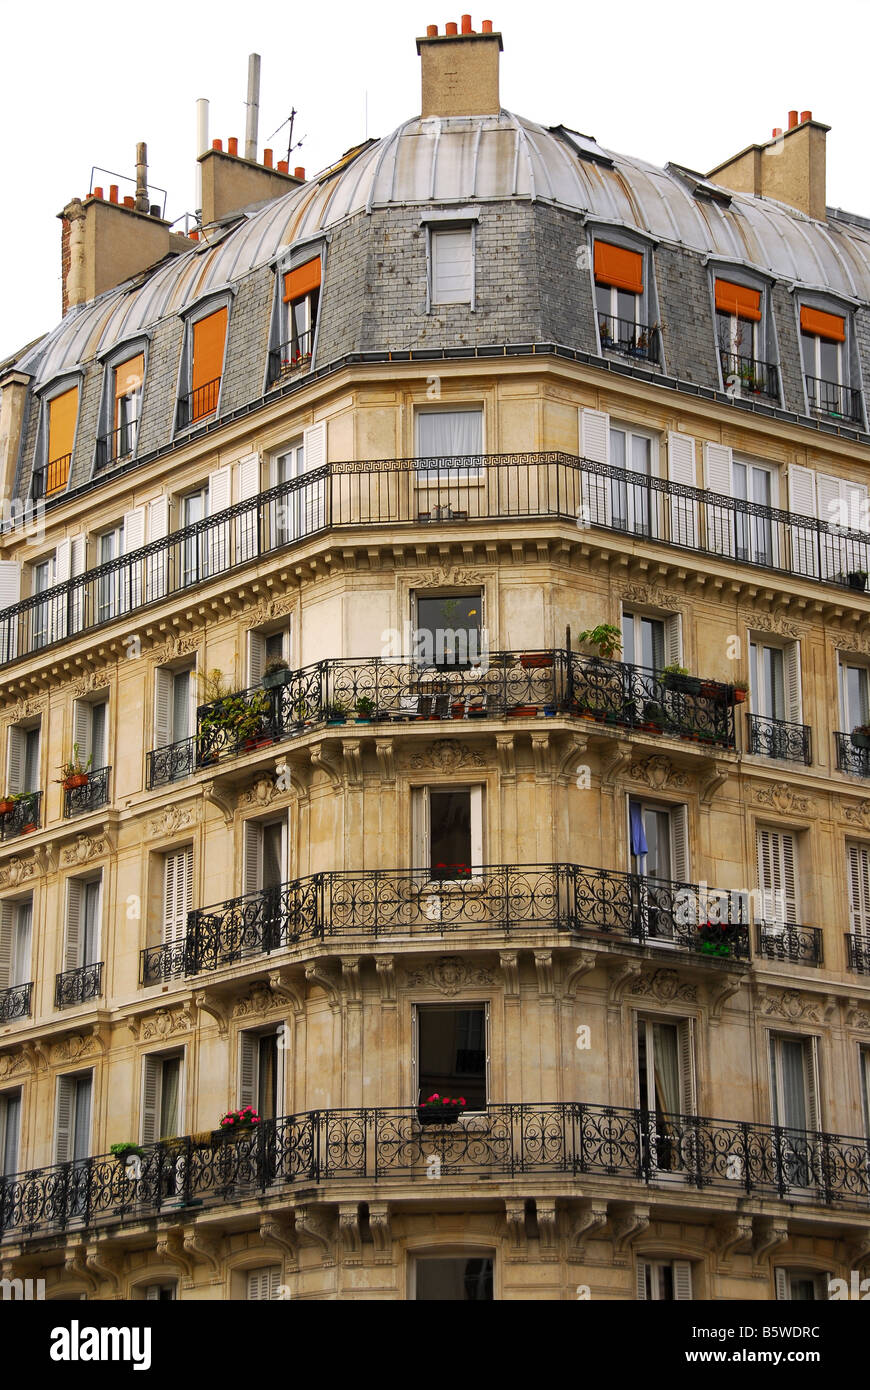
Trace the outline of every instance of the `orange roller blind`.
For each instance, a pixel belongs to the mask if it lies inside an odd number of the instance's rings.
[[[191,388],[193,392],[206,385],[219,379],[222,375],[227,322],[227,310],[225,306],[212,314],[193,323],[193,359],[191,379]]]
[[[738,284],[717,278],[715,282],[715,306],[718,311],[749,320],[761,321],[761,292]]]
[[[48,463],[72,454],[77,415],[78,395],[78,386],[73,388],[53,398],[49,404],[49,426]]]
[[[284,274],[284,293],[283,298],[285,303],[299,299],[320,286],[321,282],[321,261],[319,256],[314,259]]]
[[[638,294],[643,292],[643,258],[642,254],[597,240],[594,245],[594,270],[597,282]]]
[[[845,338],[845,323],[842,317],[802,305],[800,312],[800,324],[803,331],[810,333],[829,340],[843,342]]]
[[[130,395],[137,391],[141,387],[144,374],[144,354],[139,354],[115,368],[115,389],[114,393],[116,399]]]

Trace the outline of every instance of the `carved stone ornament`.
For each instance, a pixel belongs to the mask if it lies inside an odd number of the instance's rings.
[[[282,991],[275,990],[265,983],[259,982],[252,986],[246,995],[235,1002],[232,1009],[232,1017],[237,1018],[243,1018],[255,1015],[265,1015],[271,1010],[286,1006],[286,997]]]
[[[73,698],[80,698],[95,690],[106,688],[111,684],[112,676],[109,670],[96,671],[92,669],[85,672],[77,679],[71,682],[70,689]]]
[[[843,801],[841,805],[841,814],[846,822],[870,830],[870,800],[864,800],[857,803]]]
[[[455,739],[445,739],[433,742],[424,748],[414,750],[409,756],[408,764],[411,769],[432,769],[451,773],[463,768],[483,768],[487,765],[484,757],[479,751],[469,748]]]
[[[187,1007],[175,1010],[161,1009],[154,1014],[145,1017],[142,1024],[142,1039],[147,1040],[170,1037],[175,1034],[191,1030],[194,1025]]]
[[[402,576],[411,587],[423,586],[428,588],[438,586],[474,584],[483,584],[488,576],[485,571],[455,565],[451,566],[432,567],[431,569]]]
[[[149,829],[151,835],[157,837],[171,835],[190,826],[196,817],[196,807],[189,805],[185,806],[174,804],[168,806],[156,817],[150,822]]]
[[[31,879],[37,874],[35,855],[23,856],[13,855],[0,866],[0,887],[15,887],[20,883]]]
[[[193,633],[183,634],[171,632],[161,644],[151,649],[151,656],[161,664],[198,651],[202,644],[203,639],[201,635]]]
[[[835,639],[834,644],[837,650],[846,654],[859,654],[870,655],[870,637],[849,634],[848,636],[839,636]]]
[[[98,1051],[98,1044],[94,1036],[73,1034],[57,1042],[51,1049],[51,1060],[55,1063],[72,1062],[84,1057],[90,1056]]]
[[[775,633],[796,640],[802,636],[804,631],[802,626],[788,620],[778,612],[770,612],[765,610],[743,609],[739,614],[741,622],[751,630]]]
[[[21,698],[14,704],[6,707],[3,712],[3,720],[12,724],[17,723],[24,719],[40,715],[46,710],[48,702],[46,697],[34,697],[32,698]]]
[[[267,808],[276,797],[277,792],[275,776],[270,773],[263,772],[257,775],[249,789],[239,794],[237,805],[241,808],[253,807],[258,808]]]
[[[810,996],[803,995],[797,990],[769,990],[764,997],[762,1007],[765,1016],[779,1017],[791,1021],[807,1020],[819,1023],[823,1008],[822,1002]]]
[[[630,602],[638,603],[671,611],[678,611],[681,606],[681,597],[676,593],[660,586],[636,583],[631,585],[623,591],[623,600]]]
[[[294,611],[298,601],[293,593],[282,596],[276,596],[264,600],[249,612],[246,617],[246,623],[251,628],[255,628]]]
[[[29,1070],[28,1062],[22,1052],[9,1052],[0,1055],[0,1081]]]
[[[644,783],[654,790],[660,790],[668,787],[681,789],[687,787],[688,777],[684,772],[675,768],[669,759],[663,755],[654,755],[629,766],[628,777]]]
[[[64,866],[81,865],[110,852],[111,847],[107,837],[101,834],[93,835],[82,833],[77,835],[74,843],[63,850],[62,855],[62,862]]]
[[[697,1002],[697,986],[682,981],[675,970],[667,969],[660,969],[650,973],[642,974],[630,987],[628,992],[633,996],[638,996],[652,998],[662,1002],[678,1001],[683,1002]]]
[[[455,996],[461,989],[473,986],[492,985],[493,979],[491,971],[483,967],[471,966],[457,956],[444,956],[416,970],[404,972],[406,986],[412,987],[433,987],[446,996]]]
[[[754,799],[756,804],[768,807],[779,814],[795,813],[802,814],[811,814],[813,808],[810,798],[799,794],[790,784],[783,782],[776,782],[756,789]]]

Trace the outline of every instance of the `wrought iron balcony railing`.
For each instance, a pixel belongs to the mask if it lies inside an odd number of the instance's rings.
[[[626,1196],[640,1183],[685,1204],[692,1193],[779,1199],[800,1206],[822,1205],[866,1208],[870,1203],[870,1146],[865,1138],[726,1120],[573,1102],[542,1102],[519,1104],[495,1103],[448,1126],[420,1126],[416,1107],[318,1110],[263,1122],[251,1132],[190,1137],[149,1145],[122,1163],[109,1153],[0,1177],[0,1238],[17,1241],[67,1229],[79,1232],[110,1223],[137,1222],[164,1214],[278,1195],[295,1187],[323,1186],[339,1193],[343,1183],[358,1193],[360,1182],[425,1181],[433,1152],[439,1157],[440,1189],[476,1176],[509,1179],[534,1174],[626,1181]]]
[[[747,713],[748,752],[780,760],[795,761],[810,765],[812,760],[811,726]]]
[[[71,453],[53,460],[42,466],[33,470],[31,486],[31,498],[35,501],[49,497],[64,490],[67,486],[71,464],[72,455]]]
[[[748,396],[762,396],[775,400],[779,399],[779,374],[775,365],[751,357],[720,350],[723,383],[726,389],[735,389],[738,394]]]
[[[7,1024],[30,1016],[32,1000],[33,982],[16,985],[0,990],[0,1024]]]
[[[82,786],[64,789],[63,816],[68,818],[96,810],[109,803],[109,780],[111,768],[107,767],[88,772],[88,781]]]
[[[95,962],[60,973],[56,976],[55,1001],[55,1009],[61,1009],[102,996],[102,984],[103,962]]]
[[[126,422],[114,429],[97,437],[96,443],[94,468],[98,473],[114,463],[135,454],[139,422],[138,418]]]
[[[635,534],[673,548],[849,588],[848,575],[870,571],[870,534],[678,483],[583,460],[564,452],[347,462],[326,465],[135,550],[0,611],[0,665],[180,593],[273,552],[294,547],[327,530],[376,531],[419,527],[422,517],[467,528],[489,521],[505,524],[558,519],[587,529]],[[103,603],[106,591],[124,596],[123,606]]]
[[[659,331],[656,326],[650,326],[615,316],[597,313],[600,342],[603,351],[613,351],[632,357],[658,363],[660,360]]]
[[[823,962],[823,932],[818,928],[775,922],[757,922],[756,927],[756,952],[767,959],[796,963],[811,966],[821,966]]]
[[[269,385],[274,384],[284,377],[309,368],[312,358],[314,330],[312,329],[298,335],[294,340],[280,344],[269,352],[268,375]]]
[[[849,969],[854,972],[862,974],[870,974],[870,935],[863,933],[848,933],[845,937]]]
[[[218,403],[222,378],[218,377],[179,397],[176,415],[176,428],[180,430],[215,413]]]
[[[805,374],[807,397],[810,410],[817,414],[853,422],[860,423],[862,418],[860,393],[858,389]]]
[[[843,732],[835,732],[835,738],[838,769],[861,777],[870,777],[870,747],[859,745],[854,742],[851,734]]]
[[[40,825],[42,794],[42,790],[18,796],[14,799],[11,810],[0,815],[0,839],[6,841],[38,829]]]
[[[730,701],[731,687],[720,682],[666,674],[625,663],[598,660],[563,650],[481,653],[477,664],[431,665],[410,658],[333,659],[286,673],[286,683],[274,689],[249,688],[197,709],[197,734],[148,753],[147,784],[152,788],[190,775],[196,770],[324,725],[518,717],[566,713],[625,728],[639,728],[723,748],[734,747],[734,718]]]
[[[571,864],[491,865],[473,867],[467,875],[446,878],[437,867],[405,870],[339,870],[322,872],[188,913],[186,939],[146,948],[141,954],[143,985],[208,971],[307,942],[333,938],[423,937],[452,932],[512,934],[537,930],[595,934],[650,946],[741,962],[749,959],[748,905],[745,894],[719,892],[702,886]]]

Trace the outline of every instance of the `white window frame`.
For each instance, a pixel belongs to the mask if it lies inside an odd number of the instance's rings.
[[[636,1298],[642,1301],[650,1299],[662,1302],[662,1271],[668,1267],[672,1273],[673,1300],[666,1301],[688,1301],[693,1299],[692,1282],[692,1262],[685,1260],[665,1260],[645,1258],[639,1258],[636,1267]]]
[[[196,665],[188,662],[174,666],[157,667],[154,672],[154,701],[153,714],[154,724],[153,747],[157,749],[171,746],[195,734],[197,702],[196,687]],[[187,734],[179,738],[175,720],[175,681],[181,675],[188,675],[188,691]]]
[[[841,654],[838,664],[839,701],[843,732],[849,734],[856,727],[870,721],[870,667],[859,658]],[[863,683],[867,705],[863,711],[853,711],[850,707],[846,671],[853,669],[863,672]]]
[[[0,904],[0,990],[19,987],[32,982],[33,895],[24,898],[3,900]],[[30,913],[26,921],[23,916],[25,909]]]
[[[864,938],[870,944],[870,845],[857,841],[846,841],[847,859],[846,863],[850,914],[850,929],[852,934]]]
[[[472,312],[476,310],[476,285],[477,219],[459,217],[448,222],[426,222],[427,248],[427,314],[438,308],[461,304],[467,305]],[[469,270],[470,285],[468,297],[450,298],[438,297],[437,273],[439,236],[459,234],[468,235],[470,261]]]
[[[186,1050],[182,1048],[168,1051],[151,1052],[142,1056],[140,1087],[140,1141],[144,1144],[154,1143],[167,1136],[159,1133],[163,1099],[163,1088],[165,1076],[164,1064],[171,1060],[179,1060],[179,1072],[176,1134],[181,1135],[185,1134],[186,1068]],[[147,1100],[149,1078],[154,1075],[154,1104],[150,1107]],[[154,1130],[153,1135],[149,1131],[149,1125]],[[149,1119],[149,1109],[152,1113]]]
[[[774,1273],[775,1295],[777,1301],[795,1301],[792,1292],[792,1280],[812,1280],[817,1298],[813,1301],[828,1301],[831,1275],[814,1270],[806,1270],[794,1267],[775,1266]]]
[[[473,1000],[454,1000],[447,1004],[426,1000],[412,1002],[411,1033],[411,1045],[412,1051],[411,1062],[412,1104],[416,1105],[421,1094],[420,1067],[419,1014],[421,1009],[460,1012],[483,1011],[484,1019],[484,1039],[485,1061],[484,1078],[486,1094],[484,1108],[478,1112],[469,1108],[462,1111],[465,1116],[486,1113],[486,1106],[493,1102],[491,1067],[491,1017],[489,1001]]]
[[[800,886],[800,835],[789,829],[757,824],[756,829],[756,869],[762,915],[761,924],[764,933],[773,937],[782,936],[786,927],[797,925],[801,919]]]
[[[57,1077],[55,1093],[55,1110],[53,1148],[56,1163],[73,1162],[82,1162],[90,1156],[93,1145],[93,1136],[95,1101],[95,1073],[93,1069],[71,1073],[67,1073]],[[78,1082],[89,1078],[90,1085],[89,1090],[87,1136],[87,1154],[75,1156],[73,1152],[78,1117],[77,1112],[79,1097]],[[75,1084],[75,1095],[70,1102],[69,1124],[65,1135],[61,1125],[62,1097],[65,1089]]]
[[[0,1093],[0,1177],[10,1176],[21,1169],[21,1154],[23,1103],[23,1087],[14,1087]],[[17,1114],[14,1119],[15,1128],[14,1143],[14,1163],[10,1164],[7,1171],[5,1156],[8,1143],[10,1120],[10,1105],[17,1101]]]
[[[848,345],[849,320],[845,313],[836,312],[836,316],[843,318],[846,337],[843,341],[827,338],[820,334],[809,332],[799,327],[801,362],[802,373],[819,381],[826,381],[840,386],[847,385],[844,381],[844,366],[845,350]],[[837,379],[831,382],[831,378],[823,376],[821,370],[821,346],[823,342],[831,343],[837,349]],[[804,340],[811,340],[813,345],[813,361],[814,369],[811,373],[807,371],[804,356]],[[822,312],[835,312],[830,309]]]
[[[431,869],[431,841],[430,792],[468,792],[470,796],[471,847],[470,874],[467,878],[430,880],[443,888],[481,880],[485,857],[485,783],[440,784],[432,783],[412,788],[412,855],[412,867],[429,881]]]
[[[768,1047],[771,1105],[771,1124],[784,1129],[791,1129],[780,1116],[785,1115],[785,1102],[780,1047],[783,1042],[801,1043],[803,1050],[804,1101],[807,1121],[805,1127],[806,1132],[822,1131],[818,1057],[818,1038],[811,1034],[788,1033],[770,1029]],[[813,1169],[811,1155],[807,1160],[807,1168]]]
[[[750,658],[750,671],[757,670],[758,666],[753,667],[753,660],[758,663],[763,661],[762,653],[765,648],[781,651],[783,656],[783,701],[785,713],[781,716],[775,715],[770,708],[767,698],[762,699],[763,685],[757,678],[750,680],[750,701],[753,713],[767,719],[799,724],[803,723],[802,696],[802,666],[799,640],[780,640],[767,633],[749,632]]]
[[[635,644],[630,656],[624,644],[620,659],[627,664],[643,667],[644,663],[638,660],[637,639],[637,625],[645,621],[659,623],[662,627],[662,646],[663,656],[662,667],[673,664],[682,664],[682,618],[680,613],[669,613],[645,612],[630,605],[623,605],[621,627],[624,635],[626,618],[630,616],[635,626]],[[648,669],[662,669],[653,667]]]
[[[276,1037],[276,1119],[285,1113],[286,1060],[286,1048],[282,1046],[282,1035],[288,1024],[279,1022],[261,1028],[240,1030],[239,1037],[237,1068],[238,1083],[236,1088],[237,1102],[240,1109],[249,1104],[262,1116],[263,1098],[260,1094],[258,1067],[259,1061],[259,1046],[262,1039],[268,1037]]]
[[[447,476],[442,475],[438,468],[427,469],[418,467],[416,471],[416,483],[419,492],[428,487],[432,488],[439,500],[446,491],[449,500],[440,504],[452,510],[454,501],[458,503],[456,510],[461,510],[462,494],[452,495],[449,487],[455,482],[476,482],[483,486],[486,471],[480,467],[459,468],[451,467]],[[486,413],[483,403],[458,403],[438,407],[418,406],[414,408],[414,458],[419,459],[436,456],[423,453],[420,443],[420,421],[422,417],[437,415],[476,414],[480,421],[480,456],[487,454],[486,429]]]
[[[66,880],[63,955],[63,973],[97,964],[101,961],[102,916],[103,908],[103,872],[82,877],[72,876]],[[86,932],[85,909],[87,888],[94,884],[98,886],[95,930],[93,944],[93,955],[91,960],[85,960]]]

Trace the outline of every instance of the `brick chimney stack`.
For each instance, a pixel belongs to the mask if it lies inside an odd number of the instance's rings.
[[[496,115],[500,112],[499,79],[499,56],[503,48],[501,33],[493,33],[491,20],[483,20],[481,33],[473,32],[470,15],[462,15],[460,29],[454,21],[446,24],[444,36],[439,36],[437,25],[428,25],[426,37],[417,38],[417,49],[422,61],[422,118],[485,115]]]
[[[773,198],[822,222],[826,216],[826,134],[831,128],[813,119],[812,112],[792,110],[788,114],[787,128],[774,127],[771,140],[762,145],[752,145],[710,171],[707,178],[735,191]]]

